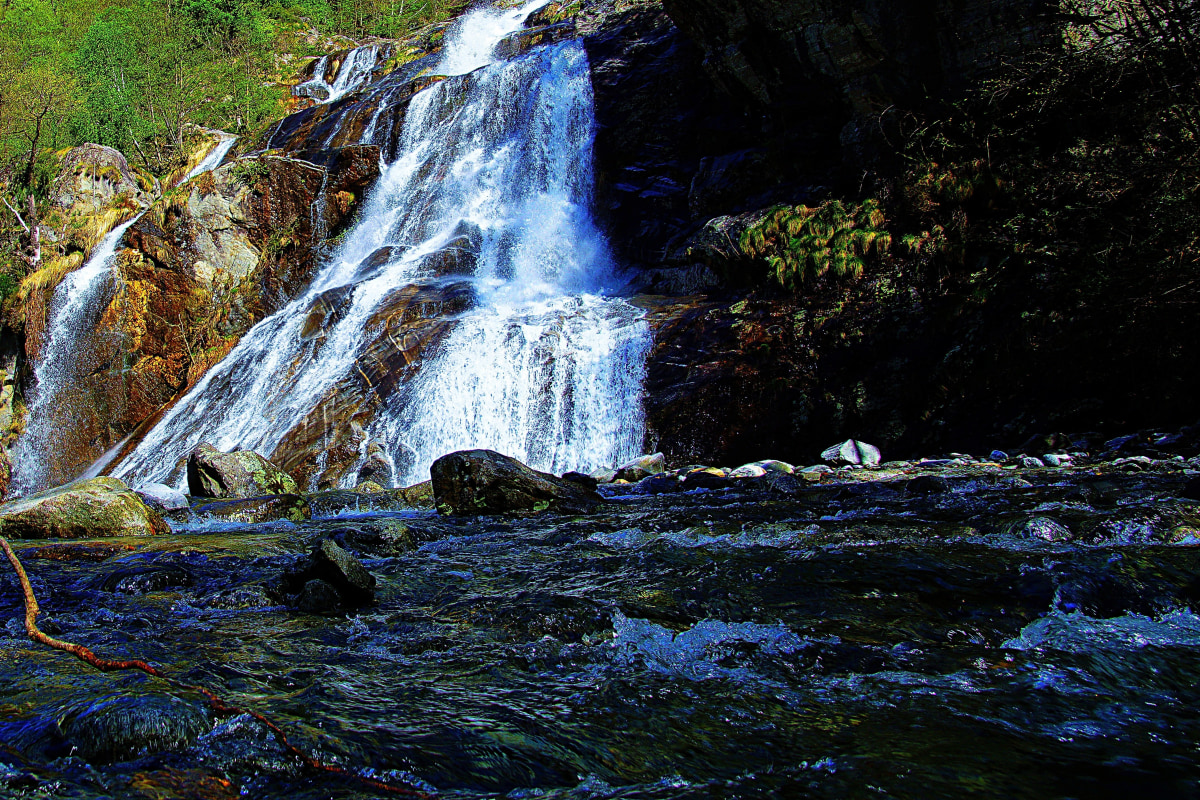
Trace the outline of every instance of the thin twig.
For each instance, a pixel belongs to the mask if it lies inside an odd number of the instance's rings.
[[[31,639],[52,648],[66,652],[101,671],[136,670],[164,681],[177,688],[199,694],[206,698],[211,708],[219,715],[248,715],[266,727],[285,751],[298,759],[310,770],[353,779],[381,792],[427,799],[435,796],[406,786],[398,786],[362,776],[343,767],[327,764],[301,750],[291,743],[283,729],[261,713],[229,703],[207,688],[186,683],[170,676],[142,660],[111,660],[98,657],[89,648],[50,637],[38,628],[36,620],[40,610],[30,582],[21,562],[5,537],[0,536],[0,545],[17,575],[24,595],[25,613],[25,629]]]

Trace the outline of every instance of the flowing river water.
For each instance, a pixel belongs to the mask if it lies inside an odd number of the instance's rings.
[[[852,474],[820,486],[759,486],[654,496],[624,492],[593,516],[461,520],[315,498],[313,522],[237,525],[194,516],[177,522],[172,537],[21,548],[53,631],[111,657],[140,657],[277,720],[302,749],[361,775],[456,798],[999,797],[1192,797],[1200,786],[1195,744],[1200,736],[1200,619],[1190,611],[1200,595],[1200,506],[1183,498],[1180,472],[1132,474],[1118,468],[1076,472],[963,470],[932,487],[904,472],[868,484]],[[0,794],[29,797],[368,798],[383,795],[353,780],[304,772],[251,717],[211,715],[200,698],[135,674],[100,674],[62,654],[31,646],[21,632],[19,594],[5,574],[0,644]],[[278,606],[262,588],[324,536],[343,542],[379,580],[377,604],[352,613],[308,614]]]

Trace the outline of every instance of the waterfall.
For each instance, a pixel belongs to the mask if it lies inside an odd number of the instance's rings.
[[[379,57],[379,44],[372,44],[354,48],[347,53],[340,66],[332,84],[326,82],[325,75],[329,56],[321,56],[314,68],[313,78],[300,84],[293,89],[293,95],[297,97],[311,97],[323,104],[329,104],[354,91],[369,81],[374,73]]]
[[[115,282],[113,270],[117,248],[127,229],[140,218],[140,214],[109,232],[95,248],[84,266],[67,275],[54,290],[39,361],[35,367],[35,383],[28,401],[26,430],[15,445],[11,495],[20,496],[47,488],[54,478],[46,454],[58,445],[59,431],[74,424],[71,390],[87,379],[87,366],[80,363],[78,356],[112,293]]]
[[[184,183],[201,174],[215,169],[219,166],[235,143],[237,137],[223,132],[217,132],[218,142],[201,161],[186,174],[180,183]]]
[[[161,481],[202,440],[225,450],[244,447],[268,455],[340,385],[362,371],[357,360],[378,333],[376,315],[405,285],[468,282],[473,304],[452,321],[451,331],[424,356],[417,376],[386,397],[366,432],[391,456],[397,485],[427,480],[430,462],[451,450],[488,446],[543,469],[560,471],[610,465],[639,451],[643,431],[639,396],[649,335],[640,311],[608,294],[620,286],[605,240],[591,219],[593,115],[587,54],[577,40],[544,47],[512,60],[492,63],[494,46],[546,2],[539,0],[515,11],[478,10],[465,15],[449,38],[438,71],[452,76],[413,97],[395,159],[384,166],[357,222],[309,288],[288,306],[259,324],[158,423],[114,473],[121,477]],[[464,247],[469,268],[440,277],[429,265]],[[319,337],[311,337],[311,309],[332,307]]]

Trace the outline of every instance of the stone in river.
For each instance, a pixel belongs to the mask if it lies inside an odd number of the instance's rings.
[[[470,450],[449,454],[435,461],[431,468],[433,490],[438,509],[456,516],[551,510],[573,512],[590,511],[604,501],[594,489],[580,483],[537,471],[510,457],[488,450]]]
[[[109,477],[101,477],[59,487],[0,506],[0,528],[5,536],[15,539],[71,538],[91,538],[121,536],[139,536],[169,533],[169,528],[157,511],[149,507],[120,480]]]
[[[864,466],[877,466],[881,460],[881,453],[877,447],[857,440],[849,439],[844,442],[831,446],[821,453],[822,459],[835,463],[845,463]]]
[[[614,480],[623,480],[634,483],[652,475],[661,473],[665,471],[665,457],[661,452],[650,455],[645,455],[627,462],[617,469]]]
[[[193,496],[219,498],[231,497],[240,498],[258,497],[266,495],[299,494],[298,486],[292,477],[260,455],[251,451],[237,451],[225,454],[208,444],[201,444],[190,455],[187,465],[187,475],[189,491]]]

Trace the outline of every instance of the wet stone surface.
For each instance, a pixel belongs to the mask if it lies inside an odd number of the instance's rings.
[[[1198,470],[1181,461],[1026,469],[946,461],[942,466],[905,465],[786,478],[715,479],[702,488],[654,494],[629,486],[601,486],[609,501],[591,515],[449,518],[432,512],[348,505],[310,520],[244,524],[213,517],[176,522],[170,536],[113,542],[74,559],[40,541],[21,545],[36,592],[59,637],[86,644],[107,657],[138,657],[277,720],[301,749],[370,777],[459,797],[719,798],[784,796],[1025,797],[1193,796],[1200,776],[1193,753],[1200,728],[1200,547],[1200,502],[1187,495]],[[5,573],[0,593],[0,795],[35,797],[377,797],[379,791],[348,779],[307,774],[249,717],[210,714],[202,699],[129,673],[102,674],[25,640],[16,583]],[[334,542],[376,579],[374,606],[329,613],[337,588],[318,575],[301,587],[304,603],[282,605],[265,588],[274,577],[301,567],[321,543]]]

